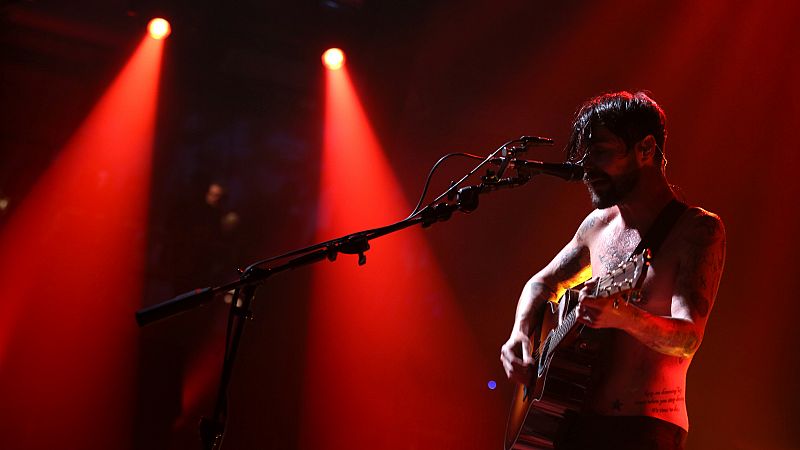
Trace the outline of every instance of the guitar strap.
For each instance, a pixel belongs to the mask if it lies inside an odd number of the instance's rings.
[[[650,228],[641,240],[639,244],[632,253],[630,259],[643,252],[645,248],[649,248],[654,258],[665,239],[674,225],[682,214],[688,209],[688,205],[673,198],[661,211]]]

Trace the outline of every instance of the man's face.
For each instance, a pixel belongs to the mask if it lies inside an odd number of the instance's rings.
[[[211,206],[219,206],[221,200],[223,195],[223,189],[220,185],[216,183],[212,183],[209,187],[207,191],[205,199],[207,204]]]
[[[629,151],[624,141],[604,127],[598,125],[592,129],[592,134],[586,156],[583,161],[585,170],[584,181],[589,191],[594,208],[605,209],[620,203],[636,186],[639,180],[640,170],[636,163],[635,151]]]

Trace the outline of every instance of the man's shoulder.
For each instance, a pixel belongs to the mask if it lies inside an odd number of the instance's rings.
[[[576,235],[579,240],[586,241],[591,239],[598,231],[606,226],[614,220],[619,214],[619,210],[615,207],[600,209],[595,209],[586,216],[578,229]]]
[[[723,222],[719,215],[698,206],[691,206],[685,213],[682,221],[681,234],[684,240],[691,244],[705,246],[710,245],[725,238],[725,230]]]

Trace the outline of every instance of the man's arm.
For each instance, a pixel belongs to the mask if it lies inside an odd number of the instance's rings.
[[[585,243],[585,235],[593,229],[596,220],[591,213],[584,221],[572,239],[547,266],[534,275],[525,285],[518,301],[513,328],[510,337],[501,349],[501,359],[508,378],[523,383],[529,380],[528,370],[533,362],[530,344],[530,334],[537,326],[544,308],[548,301],[556,300],[564,290],[589,278],[590,259],[589,250]]]
[[[619,309],[614,309],[612,299],[584,297],[579,308],[579,321],[591,327],[599,328],[610,327],[621,328],[652,349],[664,354],[682,357],[692,356],[700,345],[709,313],[715,299],[725,260],[725,230],[719,216],[700,210],[692,218],[682,243],[684,247],[680,257],[675,288],[672,298],[670,316],[656,316],[633,305],[620,302]]]
[[[576,235],[556,256],[548,265],[533,276],[525,285],[518,301],[515,319],[514,329],[522,332],[527,335],[537,326],[536,319],[541,316],[540,312],[549,301],[557,300],[565,290],[586,280],[590,275],[590,262],[589,249]]]

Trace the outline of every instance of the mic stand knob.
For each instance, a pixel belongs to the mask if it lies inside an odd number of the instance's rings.
[[[485,185],[481,184],[482,185],[467,186],[460,188],[456,195],[456,205],[459,210],[465,213],[473,212],[479,206],[479,196]]]
[[[456,205],[447,203],[440,203],[435,205],[430,205],[424,208],[421,212],[422,221],[421,222],[423,228],[427,228],[437,222],[445,221],[451,218],[453,212],[457,207]]]

